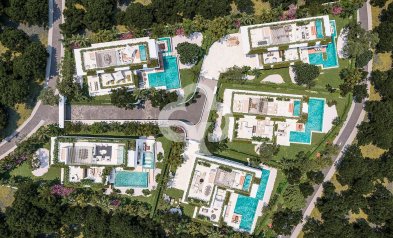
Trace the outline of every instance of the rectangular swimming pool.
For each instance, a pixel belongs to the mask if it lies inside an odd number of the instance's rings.
[[[250,174],[246,174],[244,183],[242,188],[244,191],[248,191],[250,187],[252,179],[252,175]]]
[[[290,142],[293,143],[298,143],[309,144],[311,143],[312,133],[313,131],[318,132],[322,132],[323,126],[324,109],[325,103],[325,99],[314,98],[310,98],[308,104],[308,116],[307,121],[305,124],[305,130],[304,132],[292,131],[290,133]]]
[[[177,61],[177,57],[173,56],[163,56],[164,72],[150,73],[148,75],[149,86],[152,87],[161,87],[165,86],[167,90],[168,89],[175,89],[180,88],[180,82],[178,65]]]
[[[294,103],[293,116],[300,116],[301,105],[301,101],[299,100],[295,100]]]
[[[146,61],[147,59],[146,49],[145,45],[140,45],[139,48],[140,56],[140,60],[142,61]]]
[[[324,68],[328,68],[337,67],[338,65],[338,61],[336,45],[335,39],[336,37],[336,24],[334,20],[330,21],[330,22],[332,29],[332,41],[328,44],[327,44],[325,56],[324,58],[324,53],[321,52],[309,54],[309,60],[310,64],[316,65],[320,65]]]
[[[324,37],[323,30],[322,20],[316,20],[315,25],[316,23],[316,28],[317,38],[320,39]]]
[[[148,187],[148,174],[147,172],[143,172],[123,171],[117,171],[115,175],[115,181],[114,183],[115,187],[129,187],[144,188]]]
[[[262,169],[262,172],[260,184],[257,191],[256,197],[257,199],[262,200],[265,194],[266,189],[268,181],[270,174],[270,170]]]

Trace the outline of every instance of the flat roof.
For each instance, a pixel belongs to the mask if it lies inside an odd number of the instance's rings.
[[[111,67],[121,66],[133,64],[145,63],[149,58],[154,59],[158,59],[158,50],[156,40],[148,37],[139,38],[123,40],[107,42],[93,44],[89,47],[74,49],[74,54],[76,70],[76,74],[79,76],[86,75],[86,71],[90,69],[96,70]],[[141,45],[146,45],[148,52],[139,52],[144,50],[138,47],[138,42]]]
[[[300,26],[296,26],[296,23],[309,21],[314,23],[316,19],[321,19],[323,23],[323,36],[331,36],[331,29],[328,15],[323,15],[325,16],[320,16],[300,19],[283,21],[260,24],[244,26],[240,27],[240,33],[241,35],[243,52],[247,54],[252,50],[250,49],[265,47],[287,44],[303,42],[306,42],[311,40],[315,40],[315,36],[316,34],[314,26],[309,27],[305,25],[305,27]]]

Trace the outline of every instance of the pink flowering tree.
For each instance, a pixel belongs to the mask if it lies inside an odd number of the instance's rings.
[[[181,27],[179,29],[178,27],[175,31],[175,34],[178,36],[184,36],[185,34],[185,32],[183,28]]]
[[[51,187],[51,194],[57,196],[63,197],[67,197],[75,190],[72,188],[64,187],[64,186],[60,184],[56,184]]]
[[[111,206],[118,207],[121,205],[121,201],[119,199],[115,199],[111,201],[110,204]]]
[[[343,10],[341,6],[335,5],[337,6],[333,6],[332,10],[332,14],[336,16],[336,15],[340,15],[341,14]]]

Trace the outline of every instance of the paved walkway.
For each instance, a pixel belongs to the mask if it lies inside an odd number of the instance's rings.
[[[362,103],[352,103],[351,109],[348,114],[349,116],[343,126],[339,134],[334,143],[338,145],[342,148],[346,146],[351,144],[355,138],[357,133],[357,126],[361,123],[364,118],[365,114]],[[310,215],[315,206],[317,199],[321,197],[323,192],[323,186],[319,185],[312,196],[308,198],[308,202],[303,214],[303,221],[295,227],[290,237],[293,238],[297,238],[302,230],[305,224],[307,219]],[[371,30],[371,10],[370,5],[368,0],[358,12],[358,20],[361,24],[364,29]],[[331,180],[337,169],[336,164],[339,163],[342,156],[343,149],[335,159],[333,164],[328,170],[325,175],[324,182]],[[372,62],[371,60],[365,68],[368,72],[369,76],[372,68]]]

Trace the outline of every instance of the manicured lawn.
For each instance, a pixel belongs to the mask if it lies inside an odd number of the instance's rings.
[[[268,76],[276,74],[280,75],[287,84],[293,84],[291,81],[289,74],[289,68],[279,68],[281,69],[276,69],[260,70],[261,74],[259,77],[249,82],[257,83],[261,83],[262,80]]]
[[[13,196],[16,190],[5,186],[0,186],[0,210],[4,212],[6,207],[10,207],[14,200],[14,196]]]
[[[310,89],[320,89],[324,90],[325,89],[327,84],[329,84],[333,87],[338,89],[339,85],[343,82],[340,78],[339,74],[341,70],[341,69],[345,68],[350,65],[349,64],[349,60],[347,60],[339,59],[339,68],[326,69],[322,70],[321,69],[321,73],[315,81],[316,85],[312,88]]]
[[[60,179],[61,168],[57,167],[50,167],[47,173],[42,176],[38,177],[34,176],[32,173],[32,171],[28,163],[27,162],[23,163],[23,164],[12,171],[11,170],[11,175],[14,176],[19,176],[28,177],[35,180],[43,179],[44,180],[51,180]]]
[[[165,190],[165,194],[166,194],[172,198],[179,199],[181,199],[183,197],[184,191],[179,189],[173,188],[169,188]]]
[[[194,92],[198,78],[193,69],[181,69],[180,72],[181,85],[184,91],[184,93],[186,100],[190,98]]]
[[[369,145],[361,146],[360,148],[363,156],[366,157],[370,158],[375,159],[379,158],[386,150],[380,148],[374,145],[370,144]]]

